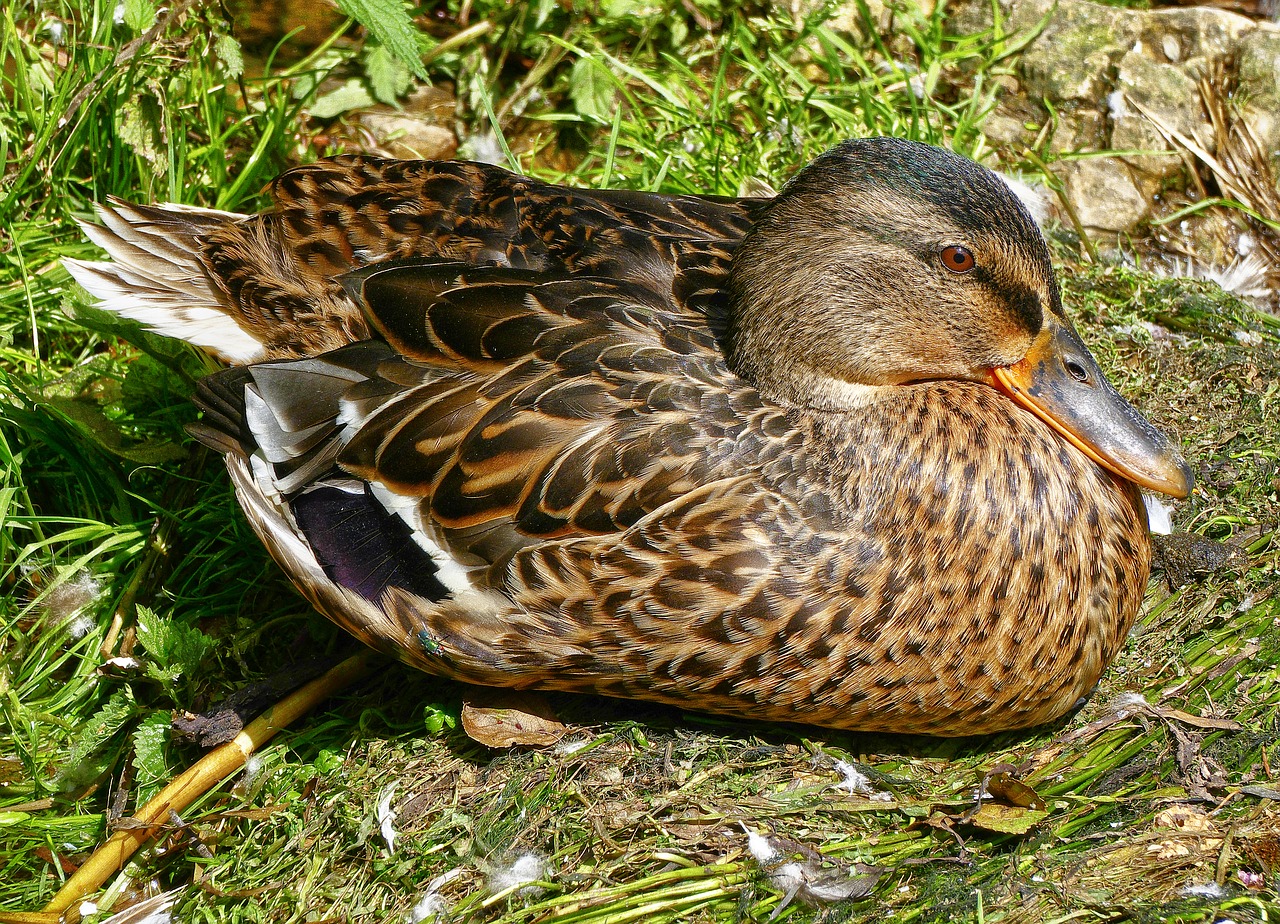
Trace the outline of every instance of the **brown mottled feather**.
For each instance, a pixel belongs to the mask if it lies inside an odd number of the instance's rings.
[[[622,190],[593,192],[550,186],[483,164],[386,160],[357,156],[342,156],[286,172],[271,185],[274,208],[245,222],[229,224],[202,237],[202,255],[243,327],[266,343],[268,359],[310,356],[369,336],[361,310],[346,297],[338,276],[371,263],[425,258],[553,273],[599,275],[670,291],[673,260],[688,239],[737,240],[747,229],[754,202],[699,196],[668,197]]]

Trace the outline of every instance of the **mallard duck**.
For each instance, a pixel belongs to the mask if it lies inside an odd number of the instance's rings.
[[[1110,386],[1065,314],[1045,241],[1024,207],[995,173],[943,150],[898,139],[845,141],[801,169],[776,198],[749,199],[561,188],[482,164],[389,161],[348,155],[287,171],[272,185],[273,207],[251,216],[173,206],[106,205],[88,233],[116,262],[67,264],[78,281],[110,310],[205,349],[234,365],[200,384],[198,439],[222,453],[248,520],[301,593],[357,638],[427,672],[481,685],[599,693],[736,716],[854,729],[959,736],[1034,726],[1061,717],[1087,696],[1126,638],[1145,592],[1151,546],[1140,488],[1185,497],[1191,472],[1172,445]]]

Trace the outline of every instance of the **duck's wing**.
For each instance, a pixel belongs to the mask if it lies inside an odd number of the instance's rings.
[[[728,371],[712,331],[696,314],[677,309],[645,287],[592,277],[564,280],[525,270],[411,263],[370,270],[346,281],[381,337],[310,359],[237,368],[207,379],[197,399],[206,413],[198,437],[239,462],[242,500],[251,518],[269,506],[287,527],[265,540],[295,579],[313,566],[290,543],[299,538],[331,580],[375,607],[395,587],[426,599],[505,588],[514,556],[533,545],[575,537],[615,535],[698,488],[742,475],[741,452],[762,459],[785,452],[790,427]],[[321,607],[364,638],[330,606]]]
[[[272,183],[272,206],[254,217],[175,206],[135,206],[115,201],[99,208],[102,225],[84,227],[89,236],[109,253],[114,263],[65,262],[77,279],[111,311],[200,346],[233,363],[314,355],[369,336],[362,313],[338,278],[355,269],[381,262],[428,260],[502,267],[559,275],[596,275],[647,288],[661,297],[671,292],[674,256],[685,242],[737,243],[764,200],[700,196],[672,196],[622,190],[586,191],[546,184],[489,165],[455,162],[401,161],[345,155],[291,170]]]

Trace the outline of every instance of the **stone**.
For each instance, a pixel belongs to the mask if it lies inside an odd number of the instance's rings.
[[[1068,196],[1087,227],[1124,233],[1150,214],[1146,203],[1182,185],[1189,157],[1159,129],[1152,119],[1213,154],[1217,137],[1201,99],[1201,80],[1223,80],[1240,88],[1231,96],[1264,150],[1273,152],[1280,163],[1280,26],[1213,7],[1180,7],[1151,10],[1121,9],[1084,0],[997,0],[1002,32],[1013,40],[1036,33],[1014,61],[1021,91],[1019,99],[1002,98],[984,130],[993,143],[1014,146],[1044,143],[1048,153],[1058,155],[1081,152],[1127,151],[1122,160],[1078,159],[1060,161]],[[963,35],[994,28],[991,0],[956,0],[948,9],[948,31]],[[1022,127],[1029,123],[1053,125],[1048,139]],[[1028,112],[1027,104],[1041,104],[1053,114]]]
[[[1255,22],[1246,17],[1218,8],[1203,6],[1193,7],[1126,11],[1127,18],[1131,19],[1139,40],[1148,48],[1148,57],[1154,51],[1169,59],[1163,52],[1164,39],[1170,36],[1177,38],[1181,60],[1177,64],[1194,66],[1198,58],[1201,63],[1223,61],[1232,53],[1241,37],[1256,28]]]
[[[1023,52],[1020,62],[1024,86],[1031,95],[1046,97],[1056,104],[1074,102],[1096,106],[1110,92],[1109,77],[1119,61],[1135,43],[1138,29],[1135,22],[1111,8],[1079,0],[1060,0],[1055,13],[1045,0],[1016,0],[1009,5],[1006,31],[1016,34],[1034,30],[1045,15],[1053,13],[1041,33]]]
[[[424,121],[420,118],[396,112],[387,108],[363,110],[355,114],[353,120],[368,130],[377,141],[368,149],[381,156],[404,159],[448,160],[454,158],[458,148],[458,139],[451,129]]]
[[[1273,152],[1273,157],[1280,158],[1280,68],[1280,29],[1272,24],[1265,24],[1242,36],[1237,47],[1237,98],[1243,101],[1243,111],[1247,121],[1265,150]]]
[[[845,0],[834,5],[825,23],[826,27],[839,34],[860,40],[868,38],[867,21],[873,24],[878,34],[887,37],[892,34],[894,17],[905,13],[914,17],[929,17],[936,6],[936,0],[916,0],[908,10],[885,0]],[[790,0],[785,5],[795,22],[799,23],[818,12],[829,7],[829,0]]]
[[[1142,51],[1140,46],[1123,56],[1117,68],[1116,87],[1108,100],[1112,131],[1107,145],[1111,150],[1149,152],[1153,153],[1127,155],[1125,159],[1130,166],[1157,179],[1166,179],[1181,172],[1183,163],[1179,154],[1154,122],[1194,140],[1211,152],[1214,144],[1213,131],[1202,112],[1198,83],[1174,64],[1157,62]]]
[[[1096,109],[1076,106],[1059,110],[1058,123],[1049,143],[1049,150],[1056,154],[1069,152],[1102,150],[1107,147],[1107,126],[1105,114]]]
[[[1119,159],[1108,157],[1096,157],[1060,162],[1054,167],[1064,185],[1066,195],[1082,225],[1089,229],[1114,233],[1126,231],[1148,218],[1151,201],[1135,182],[1127,166]]]
[[[402,108],[380,105],[352,113],[351,121],[372,136],[375,144],[363,146],[373,153],[396,158],[415,159],[451,159],[458,151],[458,139],[452,128],[456,103],[452,94],[440,87],[422,86],[407,97]]]

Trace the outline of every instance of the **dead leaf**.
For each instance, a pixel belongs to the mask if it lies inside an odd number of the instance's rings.
[[[1204,812],[1194,807],[1186,805],[1176,805],[1165,809],[1156,815],[1153,824],[1158,827],[1170,828],[1189,834],[1204,834],[1217,833],[1217,828],[1211,817]]]
[[[0,783],[7,783],[23,779],[24,767],[20,761],[9,758],[0,758]]]
[[[1240,730],[1243,726],[1236,721],[1225,719],[1197,716],[1175,708],[1156,705],[1149,705],[1149,710],[1159,717],[1167,721],[1173,721],[1203,729],[1228,730]]]
[[[556,743],[568,732],[568,728],[558,720],[546,699],[534,693],[507,691],[486,691],[463,704],[461,716],[464,730],[470,738],[488,747],[501,748],[515,746],[546,746]]]
[[[995,773],[986,779],[985,784],[986,791],[995,799],[1010,806],[1026,808],[1047,813],[1047,802],[1030,786],[1014,778],[1009,773]]]
[[[991,803],[984,803],[976,812],[964,819],[966,823],[984,830],[1006,834],[1024,834],[1037,824],[1047,818],[1050,813],[1046,810]]]

